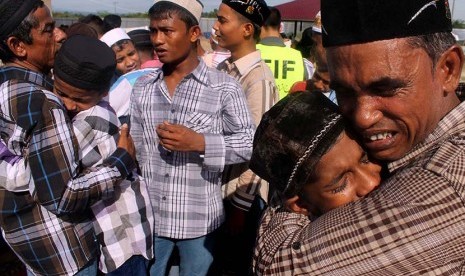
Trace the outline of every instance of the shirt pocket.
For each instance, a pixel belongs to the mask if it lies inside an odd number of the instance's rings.
[[[211,131],[213,122],[213,115],[211,114],[199,112],[191,112],[188,117],[187,122],[187,127],[197,132],[198,133],[208,133]]]

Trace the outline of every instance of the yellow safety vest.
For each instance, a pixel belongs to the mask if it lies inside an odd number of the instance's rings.
[[[274,76],[279,91],[280,99],[284,98],[288,93],[293,84],[298,81],[302,81],[304,78],[304,66],[303,59],[299,51],[289,47],[271,46],[261,44],[257,44],[256,47],[261,53],[261,57],[270,68]]]

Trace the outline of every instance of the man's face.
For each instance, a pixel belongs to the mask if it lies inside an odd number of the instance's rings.
[[[118,47],[112,47],[113,51],[115,51],[116,57],[116,69],[118,73],[122,75],[132,71],[140,69],[141,64],[139,55],[132,42],[133,41],[129,41]]]
[[[186,25],[176,14],[172,14],[168,19],[151,19],[149,28],[151,33],[151,40],[160,61],[166,64],[179,63],[186,59],[193,49],[193,43],[195,43],[198,38],[197,26],[193,26],[188,30]]]
[[[29,65],[30,69],[47,74],[53,66],[55,56],[66,36],[63,31],[56,27],[49,10],[46,6],[44,6],[37,9],[34,13],[34,15],[37,19],[39,23],[38,27],[31,29],[32,43],[31,45],[24,43],[27,54],[26,60]]]
[[[216,30],[215,34],[220,47],[227,49],[233,52],[234,51],[239,48],[244,39],[241,30],[243,24],[246,24],[243,22],[241,22],[236,11],[231,8],[228,5],[221,3],[217,15],[217,20],[215,23],[213,28]]]
[[[101,93],[97,91],[85,89],[77,88],[63,81],[57,76],[54,83],[54,93],[61,98],[64,104],[66,109],[71,117],[82,111],[86,110],[96,105],[108,93]]]
[[[338,47],[327,48],[328,62],[332,88],[336,91],[337,99],[342,112],[346,117],[352,121],[353,125],[362,137],[364,146],[376,159],[391,161],[400,159],[417,144],[425,139],[434,129],[444,113],[441,109],[445,102],[441,81],[434,78],[431,59],[423,49],[413,48],[406,43],[404,38]]]
[[[320,160],[316,165],[314,170],[315,174],[312,181],[304,186],[302,191],[304,199],[314,206],[313,215],[320,215],[331,210],[357,200],[365,196],[379,186],[381,179],[381,166],[371,161],[365,152],[353,137],[345,132],[343,132],[334,145],[330,149]]]
[[[310,84],[311,82],[312,91],[315,90],[323,92],[321,93],[330,92],[330,81],[329,72],[324,70],[319,70],[320,68],[319,66],[316,71],[315,71],[313,75]]]

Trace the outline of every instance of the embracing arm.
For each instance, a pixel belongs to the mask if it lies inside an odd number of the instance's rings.
[[[26,97],[19,98],[17,102],[18,108],[18,114],[28,114],[16,118],[18,125],[31,135],[26,138],[25,149],[27,153],[24,157],[29,166],[34,184],[34,189],[31,193],[35,200],[48,210],[59,215],[85,211],[91,204],[112,192],[114,183],[119,180],[124,179],[134,167],[134,160],[125,148],[119,148],[99,166],[81,171],[79,164],[79,151],[77,142],[72,130],[71,122],[60,104],[49,97],[42,91],[34,91]]]
[[[446,179],[433,173],[418,169],[406,178],[402,177],[395,179],[366,198],[327,213],[310,224],[288,229],[288,235],[292,238],[288,244],[280,246],[274,255],[268,259],[259,258],[256,262],[263,262],[267,272],[275,275],[289,268],[296,274],[319,275],[329,274],[340,275],[398,275],[407,273],[412,274],[435,274],[441,272],[452,271],[462,265],[465,246],[465,209],[464,204]],[[296,219],[288,216],[285,221],[295,226]],[[427,189],[418,183],[434,183],[433,187]]]

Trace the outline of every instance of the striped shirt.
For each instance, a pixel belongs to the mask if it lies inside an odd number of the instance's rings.
[[[263,114],[271,108],[275,103],[279,101],[279,92],[276,86],[273,74],[267,65],[261,58],[260,51],[257,50],[231,63],[229,59],[219,64],[218,69],[229,74],[241,83],[244,92],[247,100],[248,106],[252,114],[253,120],[256,126],[259,124]],[[235,206],[243,210],[249,210],[255,195],[259,193],[260,186],[267,183],[263,180],[255,175],[252,171],[248,169],[248,161],[246,163],[230,166],[225,169],[224,178],[223,182],[225,182],[228,190],[236,191],[232,194],[231,203]]]
[[[421,143],[417,145],[403,158],[389,164],[389,170],[394,174],[376,190],[365,198],[329,212],[310,223],[308,217],[276,209],[267,209],[259,230],[259,236],[254,258],[254,270],[257,275],[383,275],[460,275],[464,273],[465,247],[465,103],[462,103],[443,118],[433,132]]]
[[[231,55],[230,51],[211,51],[213,52],[209,52],[202,56],[203,59],[207,66],[215,68],[219,65],[218,64],[229,58]]]
[[[103,197],[113,197],[113,183],[125,178],[135,165],[128,153],[122,149],[118,149],[96,168],[82,172],[79,163],[79,151],[70,121],[63,108],[61,101],[51,92],[47,91],[53,88],[51,79],[44,75],[28,70],[12,67],[5,67],[0,70],[0,121],[1,137],[9,152],[24,158],[32,176],[34,185],[30,191],[15,193],[0,187],[0,224],[3,236],[13,250],[27,266],[29,270],[40,275],[73,275],[98,255],[98,248],[91,222],[87,214],[90,206]],[[6,172],[2,170],[0,174],[0,181],[4,181]],[[0,162],[10,162],[12,158],[1,158]]]
[[[129,106],[130,98],[133,86],[136,80],[141,76],[149,73],[153,71],[153,68],[146,69],[142,69],[129,72],[119,77],[112,85],[106,99],[110,104],[115,111],[117,115],[120,120],[125,117],[129,115]]]
[[[92,221],[97,238],[99,242],[101,251],[99,269],[105,273],[113,271],[134,255],[141,255],[149,260],[153,258],[153,212],[151,206],[146,182],[134,172],[131,176],[114,186],[114,197],[109,199],[99,201],[91,206],[94,217]],[[102,101],[97,105],[84,111],[79,112],[72,120],[75,134],[82,152],[81,162],[85,168],[94,167],[100,164],[116,150],[119,136],[119,122],[115,112],[106,101]]]
[[[238,83],[228,75],[208,67],[201,59],[199,65],[178,84],[173,97],[170,97],[161,69],[142,77],[135,83],[132,95],[130,111],[131,121],[131,133],[137,149],[137,157],[143,176],[147,179],[155,217],[155,235],[178,239],[196,238],[207,234],[218,228],[224,220],[224,213],[220,189],[221,184],[220,180],[224,166],[228,164],[238,163],[250,159],[253,139],[253,126],[244,95]],[[205,152],[203,156],[196,152],[167,151],[160,145],[155,130],[164,121],[183,125],[205,136]]]

